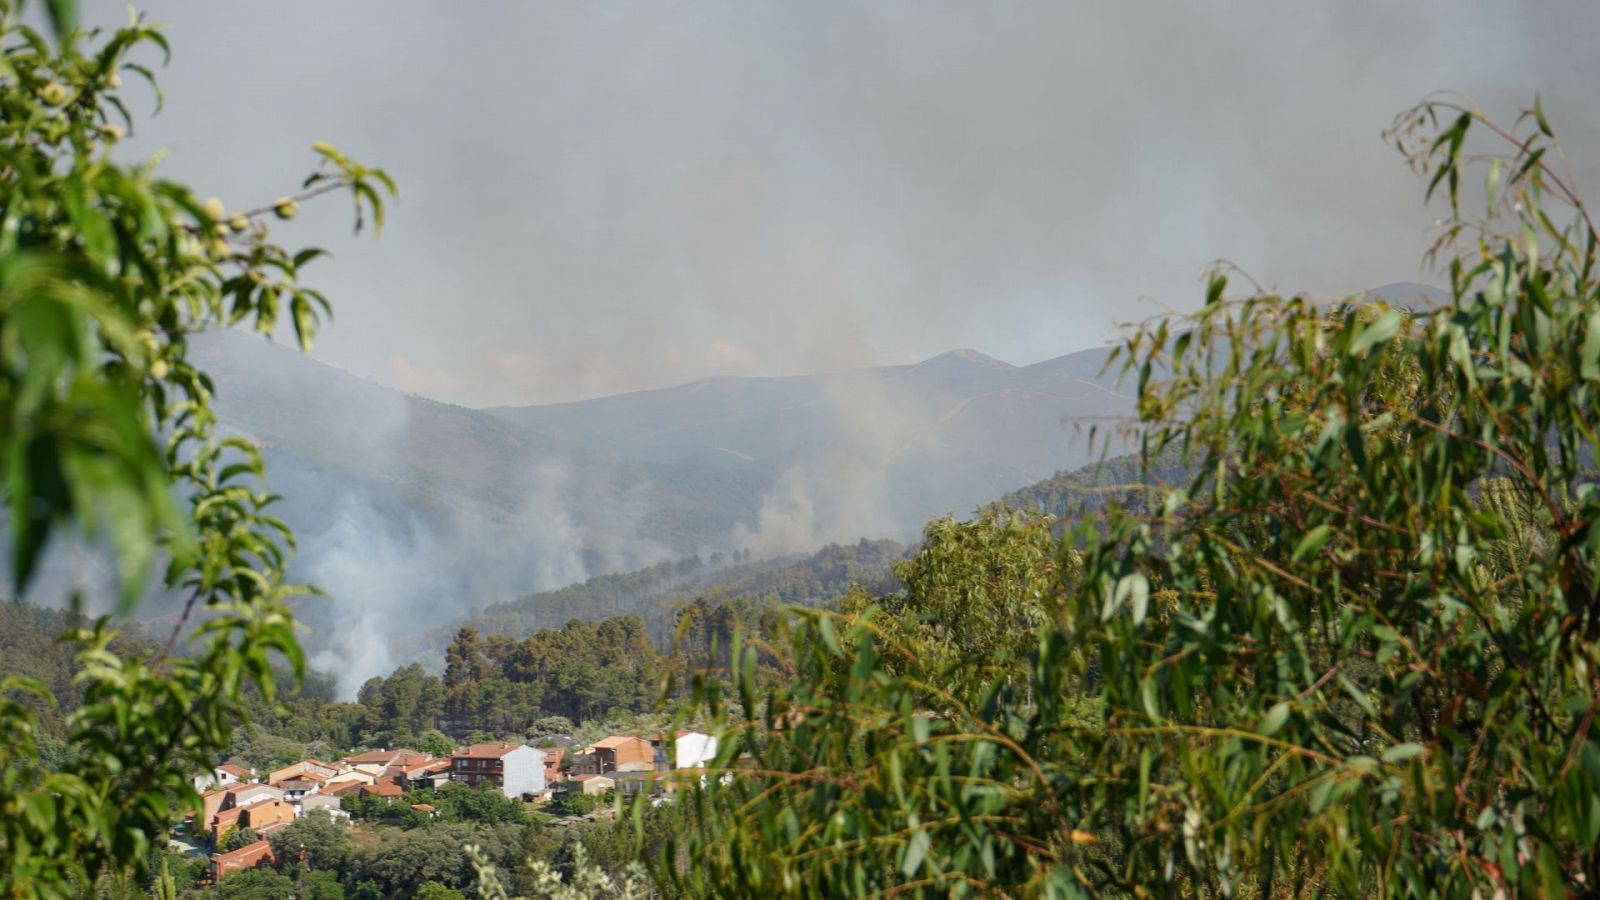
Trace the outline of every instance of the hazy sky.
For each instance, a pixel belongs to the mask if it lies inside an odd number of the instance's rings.
[[[177,0],[139,4],[169,26],[177,55],[163,74],[167,110],[141,127],[134,150],[171,149],[166,170],[239,207],[291,192],[312,160],[308,145],[319,138],[392,171],[402,191],[381,241],[348,237],[344,205],[321,201],[278,237],[327,245],[337,258],[310,271],[336,302],[337,320],[316,349],[317,358],[390,385],[469,405],[569,399],[720,374],[778,374],[912,360],[966,345],[1020,364],[1103,343],[1118,323],[1196,304],[1202,268],[1223,256],[1282,289],[1339,294],[1388,281],[1417,279],[1431,217],[1420,205],[1420,186],[1378,134],[1396,112],[1434,88],[1459,88],[1506,115],[1540,91],[1574,158],[1599,162],[1600,3],[1415,2],[775,3],[493,3]],[[1600,167],[1580,167],[1579,185],[1600,190]],[[102,4],[108,21],[125,15],[122,2]]]

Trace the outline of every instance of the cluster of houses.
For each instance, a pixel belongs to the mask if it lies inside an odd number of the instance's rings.
[[[674,736],[659,735],[649,740],[632,736],[609,736],[583,749],[572,757],[565,769],[565,779],[558,784],[563,792],[598,796],[615,790],[627,795],[671,793],[682,780],[681,772],[705,768],[716,755],[717,741],[715,737],[694,730],[679,730]]]
[[[261,839],[248,846],[212,856],[212,878],[219,878],[231,872],[273,863],[268,835],[307,813],[321,809],[336,817],[349,818],[341,803],[345,797],[363,794],[389,798],[402,797],[407,789],[449,781],[453,762],[409,749],[370,751],[331,763],[309,758],[259,777],[257,772],[232,764],[221,765],[195,779],[195,788],[201,792],[202,812],[191,831],[209,837],[214,849],[221,850],[231,832],[248,827]]]
[[[268,836],[306,813],[320,809],[336,817],[349,817],[341,805],[345,797],[368,796],[394,801],[412,789],[455,781],[475,787],[486,784],[508,797],[545,801],[556,795],[602,795],[610,791],[664,795],[680,784],[684,770],[704,769],[717,753],[716,737],[684,729],[674,735],[651,738],[612,735],[568,755],[565,749],[538,748],[519,743],[482,743],[461,747],[444,759],[410,749],[370,751],[329,763],[309,758],[261,776],[234,764],[221,765],[194,780],[203,797],[203,812],[192,831],[209,836],[214,850],[220,851],[231,832],[248,826],[260,839],[247,846],[211,856],[213,881],[240,870],[275,864]],[[412,808],[431,816],[436,810],[425,803]]]

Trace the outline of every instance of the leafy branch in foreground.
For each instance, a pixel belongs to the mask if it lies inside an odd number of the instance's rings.
[[[533,881],[527,900],[648,900],[659,895],[641,866],[632,863],[618,878],[589,863],[587,849],[581,842],[573,846],[572,876],[564,879],[546,860],[530,860],[527,864]],[[464,849],[476,874],[478,896],[484,900],[515,900],[503,884],[495,867],[479,847],[470,844]]]
[[[1070,532],[1025,672],[966,695],[950,652],[967,634],[876,621],[907,600],[859,606],[842,618],[805,613],[791,681],[771,687],[754,679],[754,652],[741,647],[729,688],[704,679],[699,694],[724,724],[714,776],[685,796],[693,827],[655,862],[658,878],[689,893],[1277,896],[1316,894],[1447,897],[1576,895],[1600,890],[1600,499],[1594,477],[1600,370],[1599,238],[1571,181],[1552,166],[1560,152],[1538,103],[1508,129],[1457,98],[1435,97],[1401,116],[1390,133],[1414,167],[1448,198],[1449,214],[1432,255],[1451,279],[1452,301],[1439,309],[1399,309],[1361,298],[1331,307],[1273,294],[1231,299],[1219,272],[1196,315],[1139,326],[1120,350],[1120,367],[1137,382],[1141,472],[1185,472],[1176,486],[1153,485],[1130,505],[1115,497]],[[1461,184],[1474,171],[1484,176],[1484,215],[1464,215]],[[1021,578],[1003,593],[1020,613],[1032,602]],[[913,589],[938,596],[939,579]]]
[[[146,45],[168,50],[162,34],[137,17],[111,34],[65,30],[57,47],[23,23],[17,5],[0,1],[0,448],[12,581],[27,589],[50,542],[73,537],[110,548],[125,610],[148,588],[152,567],[165,558],[164,586],[187,593],[189,606],[160,653],[122,658],[109,649],[114,630],[104,620],[64,636],[78,645],[83,704],[69,715],[69,764],[51,772],[38,759],[39,723],[19,695],[44,689],[23,679],[6,680],[0,706],[0,891],[77,895],[98,877],[135,868],[178,811],[197,803],[189,776],[212,765],[244,713],[242,697],[251,686],[272,697],[272,657],[283,656],[298,673],[302,662],[285,599],[300,589],[283,581],[294,537],[267,509],[277,498],[261,488],[262,458],[249,442],[215,435],[211,380],[186,360],[186,335],[203,328],[246,321],[270,334],[286,306],[301,346],[309,347],[328,302],[299,278],[320,250],[290,251],[269,240],[264,209],[229,214],[218,200],[201,200],[185,185],[156,177],[153,164],[121,165],[110,152],[134,124],[120,94],[123,74],[155,79],[131,54]],[[387,176],[318,145],[325,168],[314,187],[348,189],[375,224],[382,221],[380,187],[393,191]],[[179,643],[195,609],[205,610],[187,644]],[[280,219],[294,215],[294,199],[270,207]]]

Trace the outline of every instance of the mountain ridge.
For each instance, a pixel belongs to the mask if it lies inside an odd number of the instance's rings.
[[[1092,406],[1117,414],[1122,401],[1077,376],[1100,365],[1089,359],[1058,367],[1015,367],[974,351],[952,351],[919,363],[815,376],[705,379],[678,386],[540,408],[533,421],[395,391],[249,333],[223,332],[194,337],[189,354],[216,382],[215,405],[223,430],[247,436],[263,449],[274,491],[285,496],[282,514],[301,540],[293,577],[324,587],[331,600],[306,600],[301,608],[313,662],[357,680],[392,668],[389,647],[430,621],[593,577],[697,554],[749,550],[759,557],[801,553],[862,537],[910,538],[928,518],[947,512],[965,513],[998,494],[1072,464],[1078,455],[1059,419]]]
[[[1019,367],[966,347],[913,363],[815,375],[707,378],[674,386],[557,404],[476,409],[401,393],[249,334],[224,332],[194,337],[190,357],[216,381],[215,405],[222,428],[249,436],[263,448],[274,490],[286,497],[281,514],[301,539],[293,576],[326,589],[331,600],[306,600],[301,609],[313,663],[358,680],[391,670],[398,639],[497,602],[698,554],[734,551],[754,560],[808,554],[825,545],[851,545],[860,538],[912,541],[926,521],[944,514],[965,515],[1007,494],[1093,462],[1108,446],[1090,447],[1078,429],[1129,421],[1134,401],[1105,370],[1111,349],[1092,347]],[[1439,302],[1436,289],[1402,283],[1375,288],[1371,295],[1406,302]],[[1076,492],[1070,479],[1034,490],[1035,505],[1065,502]]]

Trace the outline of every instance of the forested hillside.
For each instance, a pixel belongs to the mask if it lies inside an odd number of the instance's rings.
[[[0,599],[0,677],[19,676],[37,680],[48,693],[48,698],[21,695],[17,698],[31,707],[39,717],[44,731],[53,739],[66,738],[66,718],[82,701],[83,687],[75,680],[82,668],[71,643],[61,640],[70,632],[93,627],[93,619],[61,610],[47,609],[16,600]],[[111,651],[120,654],[153,652],[157,647],[142,629],[135,626],[119,632],[110,644]]]
[[[1126,402],[1101,376],[1106,351],[1087,351],[1020,368],[962,350],[917,365],[868,369],[838,375],[769,379],[714,379],[677,388],[554,406],[484,412],[405,395],[303,357],[257,336],[227,332],[197,336],[189,352],[212,374],[219,421],[225,431],[258,446],[284,499],[279,514],[303,540],[294,574],[326,591],[331,602],[305,601],[296,610],[311,626],[307,646],[341,674],[344,690],[417,651],[438,647],[439,613],[453,620],[509,597],[556,591],[524,609],[545,611],[510,620],[503,609],[481,613],[485,629],[561,626],[566,620],[638,612],[659,632],[663,619],[641,607],[643,596],[620,597],[615,583],[562,593],[561,586],[694,556],[796,559],[826,544],[869,538],[907,540],[933,515],[968,512],[1002,492],[1086,457],[1088,443],[1078,429],[1126,414]],[[795,583],[780,590],[752,584],[736,588],[805,603],[836,593],[850,578],[821,572],[779,576]],[[149,605],[142,615],[166,627],[182,602],[175,594]]]
[[[894,541],[863,539],[853,544],[827,546],[810,555],[751,561],[748,554],[697,556],[630,572],[599,576],[566,587],[497,603],[428,634],[424,647],[439,649],[460,626],[468,626],[486,634],[523,635],[542,628],[557,628],[572,620],[592,621],[615,616],[639,616],[652,636],[661,640],[673,631],[683,606],[697,599],[735,604],[757,609],[781,605],[817,606],[835,600],[854,585],[882,592],[891,589],[890,563],[903,555],[906,549]]]
[[[1096,512],[1109,503],[1134,504],[1164,487],[1175,487],[1192,474],[1192,468],[1185,465],[1177,450],[1169,450],[1152,464],[1144,462],[1138,455],[1123,455],[1068,471],[1062,471],[1049,478],[1008,493],[1000,498],[989,508],[1026,510],[1054,517],[1065,521]]]

